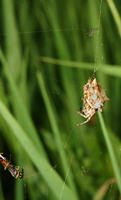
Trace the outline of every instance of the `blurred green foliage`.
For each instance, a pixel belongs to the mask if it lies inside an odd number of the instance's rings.
[[[0,21],[1,25],[0,36],[0,63],[1,67],[0,72],[0,151],[15,164],[24,168],[24,178],[21,180],[14,180],[7,171],[4,171],[2,165],[0,168],[0,200],[8,199],[23,200],[21,199],[40,200],[83,200],[92,199],[96,200],[107,199],[119,199],[119,192],[121,189],[120,177],[121,157],[121,151],[120,133],[121,125],[120,120],[121,116],[120,107],[121,97],[120,93],[121,87],[121,47],[120,43],[121,37],[121,19],[120,14],[121,2],[117,0],[114,2],[111,0],[96,0],[92,1],[76,0],[70,0],[66,1],[62,0],[25,0],[0,0]],[[76,111],[82,107],[82,100],[83,94],[82,87],[87,82],[88,78],[93,76],[93,71],[96,71],[96,76],[102,87],[106,89],[106,93],[110,100],[104,107],[103,114],[104,118],[100,124],[96,114],[92,121],[87,124],[80,127],[75,126],[76,123],[84,119],[77,115]],[[102,131],[109,136],[108,138],[102,136]]]

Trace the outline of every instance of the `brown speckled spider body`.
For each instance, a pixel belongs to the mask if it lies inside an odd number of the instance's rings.
[[[101,87],[97,81],[95,77],[93,80],[89,79],[87,83],[83,87],[84,96],[83,101],[83,108],[81,112],[79,110],[77,113],[87,119],[87,120],[78,124],[75,125],[78,126],[79,126],[88,122],[96,112],[98,109],[101,113],[105,102],[110,100],[109,99],[106,95],[105,92],[105,90],[101,88]]]

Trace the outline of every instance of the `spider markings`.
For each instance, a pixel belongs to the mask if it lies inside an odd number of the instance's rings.
[[[8,170],[15,179],[21,178],[19,179],[23,178],[23,167],[21,172],[20,170],[19,172],[19,166],[17,166],[10,164],[11,162],[4,157],[3,158],[3,153],[0,153],[0,161],[3,166],[4,166],[4,170]]]
[[[82,112],[80,111],[76,112],[80,115],[87,119],[86,121],[76,124],[76,126],[79,126],[84,124],[88,122],[89,122],[92,117],[96,112],[98,109],[101,113],[105,102],[109,101],[109,98],[106,96],[105,91],[105,90],[101,88],[101,87],[97,81],[96,78],[93,78],[93,80],[89,79],[87,83],[83,87],[84,96],[83,101],[83,107]]]

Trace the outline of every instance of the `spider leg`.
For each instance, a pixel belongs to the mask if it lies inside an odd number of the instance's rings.
[[[77,111],[77,115],[78,114],[83,117],[86,118],[87,118],[87,116],[79,111]]]
[[[78,127],[82,125],[87,123],[90,119],[88,118],[86,121],[78,123],[75,125]]]
[[[86,121],[78,123],[75,125],[78,127],[82,125],[87,123],[88,122],[89,122],[93,115],[92,115],[89,117],[88,118]]]

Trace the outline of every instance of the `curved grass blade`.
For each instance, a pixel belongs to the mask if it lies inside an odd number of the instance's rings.
[[[57,199],[70,200],[75,200],[77,199],[73,193],[66,185],[59,176],[53,169],[49,164],[38,151],[32,140],[30,139],[22,128],[12,115],[10,113],[1,100],[0,102],[0,113],[1,115],[12,130],[14,135],[15,135],[19,142],[22,146],[34,164],[37,168],[39,172],[42,176],[45,181],[56,197]]]

